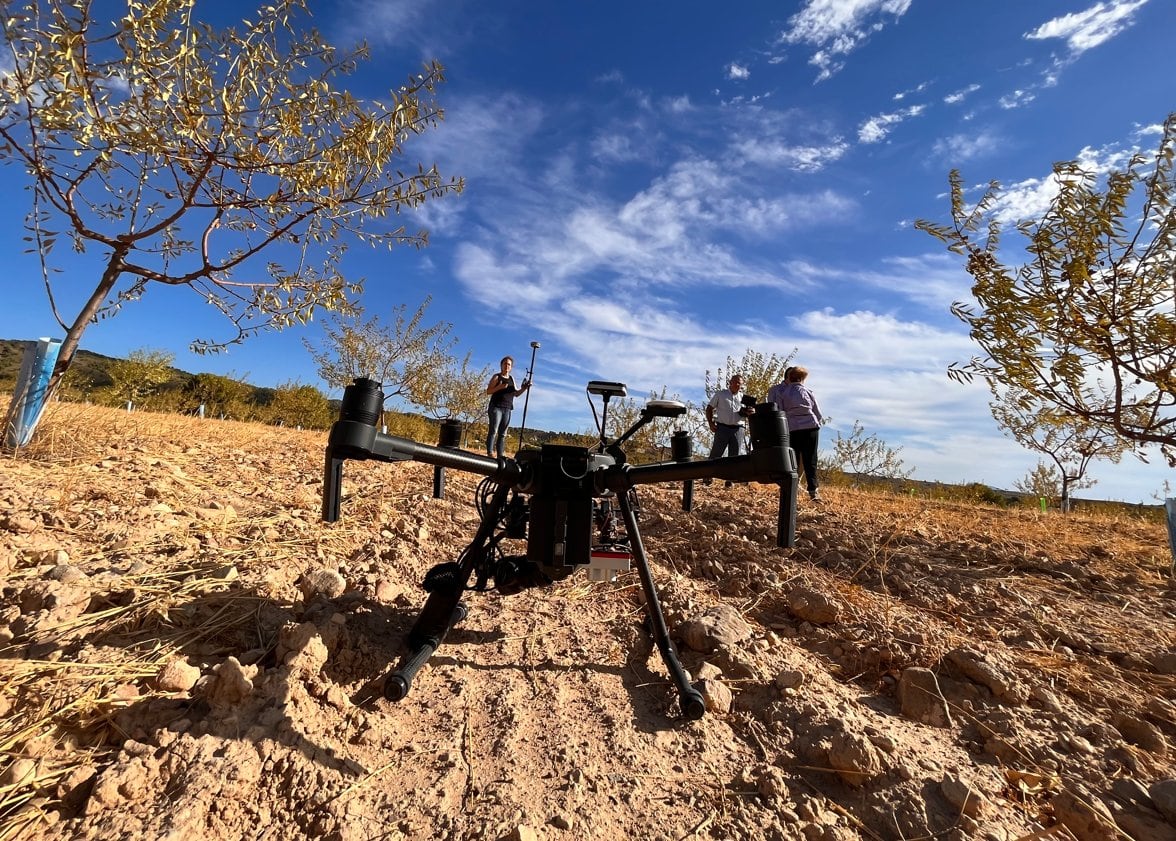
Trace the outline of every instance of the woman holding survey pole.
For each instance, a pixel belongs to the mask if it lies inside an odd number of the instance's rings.
[[[517,388],[511,372],[514,362],[513,357],[507,355],[500,362],[500,371],[491,377],[486,389],[485,393],[491,396],[488,408],[488,429],[486,443],[487,456],[504,458],[504,443],[513,407],[514,397],[528,390],[532,384],[527,379]]]

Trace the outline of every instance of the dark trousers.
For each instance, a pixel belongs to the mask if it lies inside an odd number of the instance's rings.
[[[802,468],[806,479],[809,496],[816,494],[818,488],[817,471],[817,454],[819,434],[819,428],[789,431],[790,445],[797,457],[798,467]]]
[[[744,431],[742,427],[722,424],[718,424],[708,458],[713,458],[725,456],[736,456],[741,454]]]

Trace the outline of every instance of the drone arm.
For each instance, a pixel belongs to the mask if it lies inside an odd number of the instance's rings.
[[[507,484],[516,483],[521,472],[513,460],[498,460],[451,448],[421,444],[406,438],[379,433],[372,424],[351,420],[339,420],[332,426],[326,450],[322,516],[326,522],[335,522],[339,519],[342,488],[343,462],[347,459],[392,462],[411,460],[442,467],[448,467],[487,476],[495,476]]]
[[[609,446],[611,447],[619,447],[640,429],[653,420],[653,417],[643,415],[619,438]]]
[[[748,455],[683,462],[662,462],[646,465],[623,465],[608,471],[601,471],[597,483],[601,490],[623,491],[635,485],[715,478],[739,482],[777,483],[780,487],[780,504],[778,518],[777,546],[791,547],[795,539],[795,515],[797,480],[795,458],[789,446],[760,447]]]

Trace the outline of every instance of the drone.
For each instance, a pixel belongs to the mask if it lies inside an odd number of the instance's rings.
[[[480,522],[472,539],[456,560],[432,567],[421,582],[428,597],[406,637],[406,654],[382,680],[383,697],[396,702],[406,697],[416,676],[452,629],[469,614],[464,599],[466,593],[492,591],[504,597],[532,587],[551,587],[584,567],[590,580],[608,581],[635,566],[645,597],[646,623],[677,691],[681,716],[694,721],[705,715],[704,696],[692,684],[669,634],[638,524],[637,485],[682,482],[682,511],[691,511],[694,480],[711,479],[780,485],[776,546],[792,547],[795,537],[798,473],[784,416],[772,403],[760,403],[749,417],[750,452],[744,455],[695,460],[690,433],[677,429],[670,438],[670,460],[644,464],[629,464],[623,446],[638,430],[657,419],[682,417],[688,408],[678,400],[650,399],[633,425],[612,442],[606,435],[609,400],[628,395],[624,383],[594,380],[587,384],[588,399],[595,418],[594,394],[603,400],[603,414],[597,423],[601,438],[594,446],[550,444],[520,449],[514,458],[493,458],[461,450],[443,425],[440,445],[434,446],[381,432],[376,425],[383,409],[382,385],[360,377],[345,388],[338,420],[332,425],[326,445],[322,520],[335,523],[341,514],[343,467],[345,460],[416,461],[435,466],[434,496],[439,496],[443,469],[456,469],[484,476],[474,495]],[[526,542],[525,554],[506,553],[519,539]],[[617,527],[618,510],[624,534]]]

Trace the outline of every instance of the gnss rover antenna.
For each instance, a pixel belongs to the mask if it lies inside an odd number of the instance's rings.
[[[518,444],[516,449],[522,449],[523,435],[526,426],[526,418],[529,401],[530,389],[528,388],[525,395],[523,412],[519,435]],[[540,342],[533,341],[529,343],[532,350],[530,365],[526,373],[525,381],[529,383],[532,381],[536,352],[541,347]]]

